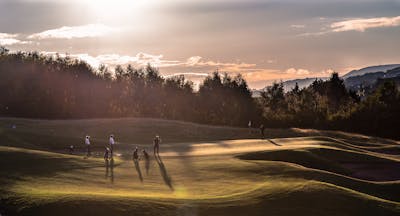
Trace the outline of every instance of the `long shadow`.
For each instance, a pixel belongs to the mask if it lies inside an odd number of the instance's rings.
[[[145,163],[146,175],[150,174],[149,173],[150,165],[150,158],[145,158]]]
[[[160,169],[160,172],[166,185],[172,190],[174,190],[172,183],[171,177],[168,174],[164,164],[160,156],[159,155],[155,155],[155,157]]]
[[[281,146],[281,145],[277,143],[270,139],[267,139],[269,142],[277,146]]]
[[[138,160],[134,160],[134,164],[139,177],[140,181],[143,182],[143,178],[139,164]]]
[[[105,160],[106,169],[105,176],[106,179],[110,178],[110,182],[113,183],[114,183],[114,159],[109,159],[111,160]]]
[[[111,158],[110,163],[111,178],[111,183],[114,183],[114,160],[115,159]]]
[[[107,179],[109,176],[109,169],[110,165],[109,164],[109,160],[105,160],[106,171],[105,172],[105,178]]]

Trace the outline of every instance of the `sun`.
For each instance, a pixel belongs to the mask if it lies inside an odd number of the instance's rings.
[[[157,1],[151,0],[85,0],[84,2],[89,9],[92,16],[99,20],[114,21],[118,21],[122,19],[126,19],[128,17],[133,18],[131,17],[136,17],[147,7],[156,2]]]
[[[92,8],[96,11],[103,12],[109,12],[114,13],[121,12],[121,10],[128,10],[133,8],[143,3],[143,1],[131,0],[88,0],[88,2]]]

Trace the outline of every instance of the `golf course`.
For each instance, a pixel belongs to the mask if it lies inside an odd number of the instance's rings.
[[[0,215],[400,215],[400,145],[397,141],[341,132],[298,129],[265,129],[266,139],[261,139],[257,129],[211,126],[182,122],[143,118],[72,120],[37,120],[14,118],[0,118],[0,161],[2,165],[0,183]],[[107,161],[103,160],[104,148],[111,133],[115,135],[116,144],[114,159]],[[132,152],[135,147],[146,150],[150,153],[150,160],[146,161],[142,158],[135,164],[132,159]],[[154,158],[152,148],[152,140],[157,133],[161,138],[160,157]],[[84,135],[91,135],[92,157],[86,157],[84,143]],[[67,149],[70,145],[76,146],[72,155]]]

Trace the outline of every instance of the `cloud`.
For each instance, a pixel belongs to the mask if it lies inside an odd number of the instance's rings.
[[[365,18],[349,19],[342,21],[334,22],[327,26],[322,27],[319,32],[308,32],[296,35],[301,37],[314,36],[319,36],[337,32],[355,31],[364,32],[369,28],[392,27],[400,26],[400,15],[395,17],[385,17]]]
[[[69,58],[84,60],[93,67],[98,68],[102,63],[112,69],[117,65],[126,66],[130,64],[137,68],[144,67],[148,64],[160,68],[164,68],[161,70],[163,77],[169,77],[181,75],[184,75],[186,79],[193,81],[196,88],[203,79],[217,69],[221,72],[226,72],[232,75],[235,75],[241,73],[252,87],[262,87],[271,82],[276,81],[309,77],[325,77],[334,71],[330,69],[319,71],[312,71],[307,69],[295,68],[291,68],[284,70],[265,68],[261,68],[254,64],[242,62],[223,62],[211,60],[205,60],[200,56],[192,56],[184,60],[174,60],[164,59],[164,55],[156,55],[140,52],[135,55],[104,54],[96,56],[92,56],[88,54],[69,54]],[[57,55],[53,52],[47,52],[46,55]],[[67,56],[64,54],[59,54],[59,56],[63,57]]]
[[[349,19],[342,21],[334,22],[327,26],[322,27],[320,32],[308,32],[297,35],[298,36],[319,36],[337,32],[355,31],[364,32],[370,28],[389,27],[393,27],[400,26],[400,16],[394,17],[387,17],[365,18]]]
[[[16,38],[20,35],[16,34],[0,33],[0,45],[5,46],[15,45],[20,44],[28,44],[32,42],[30,41],[22,41]]]
[[[306,69],[302,69],[290,68],[285,71],[288,74],[298,76],[312,75],[315,76],[325,76],[330,74],[334,72],[332,69],[328,69],[320,71],[311,71]]]
[[[251,64],[242,62],[238,63],[225,62],[213,61],[212,60],[204,61],[203,62],[202,57],[198,56],[193,56],[195,57],[191,57],[186,61],[185,65],[187,66],[206,67],[211,67],[215,69],[218,69],[222,71],[233,72],[240,72],[248,70],[253,70],[258,65],[254,64]]]
[[[310,71],[305,69],[300,69],[290,68],[286,70],[286,73],[290,74],[299,75],[308,75],[312,73]]]
[[[298,29],[301,28],[305,28],[305,25],[293,24],[289,27]]]
[[[397,17],[384,17],[372,18],[362,19],[364,18],[357,19],[353,19],[332,23],[330,26],[332,31],[335,32],[354,31],[358,31],[363,32],[367,29],[371,28],[386,27],[392,27],[399,26],[400,24],[400,16],[395,16]]]
[[[199,63],[202,58],[203,57],[197,56],[193,56],[189,58],[188,58],[186,62],[186,64],[190,66],[194,66]]]
[[[89,25],[73,26],[64,26],[60,28],[47,30],[42,32],[33,34],[27,37],[30,39],[53,39],[51,38],[60,39],[85,38],[90,37],[98,37],[103,36],[116,31],[116,29],[102,24],[87,24]]]
[[[98,68],[102,64],[110,67],[114,67],[117,65],[122,65],[122,66],[130,64],[136,67],[143,67],[149,64],[155,67],[171,67],[185,64],[179,61],[167,60],[163,60],[163,55],[153,55],[141,52],[134,56],[114,54],[105,54],[94,56],[90,55],[86,53],[74,54],[68,54],[69,57],[82,60],[86,62],[94,68]],[[59,54],[55,52],[42,52],[43,54],[48,55],[55,55],[57,54],[62,57],[66,57],[66,54]]]
[[[110,54],[104,54],[96,56],[92,56],[86,53],[80,54],[69,54],[69,57],[84,60],[94,68],[98,68],[102,64],[110,67],[114,67],[117,65],[126,65],[130,64],[136,67],[144,67],[148,64],[158,68],[193,68],[199,70],[213,71],[217,69],[223,72],[230,72],[237,73],[256,70],[256,64],[251,64],[242,62],[240,63],[223,62],[208,60],[203,60],[203,58],[199,56],[194,56],[190,57],[183,61],[177,60],[170,60],[164,59],[164,55],[154,55],[140,52],[133,56],[128,55]],[[51,55],[55,55],[55,52],[43,52],[44,54]],[[64,54],[58,54],[62,57],[67,56]]]
[[[117,54],[112,54],[100,55],[96,57],[98,60],[104,64],[113,65],[122,65],[133,64],[131,65],[142,67],[147,65],[148,64],[152,65],[152,66],[161,68],[166,67],[170,67],[177,66],[183,64],[179,61],[175,60],[164,60],[164,59],[163,55],[154,55],[141,52],[140,52],[133,56],[121,56]]]
[[[299,37],[303,37],[314,36],[321,36],[332,32],[330,31],[323,31],[319,32],[308,32],[296,35]]]
[[[179,73],[175,73],[168,75],[164,76],[166,77],[170,77],[184,75],[185,77],[189,76],[198,77],[206,77],[210,74],[206,73],[202,73],[190,72],[181,72]]]

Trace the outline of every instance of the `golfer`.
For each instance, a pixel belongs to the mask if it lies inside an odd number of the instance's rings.
[[[265,137],[264,130],[265,132],[265,127],[262,123],[260,126],[260,133],[263,140]]]
[[[114,146],[115,144],[114,136],[115,135],[111,134],[109,140],[110,149],[111,157],[113,157]]]
[[[104,160],[109,160],[110,158],[110,150],[107,146],[105,149],[104,158]]]
[[[138,148],[136,147],[133,153],[133,159],[136,163],[139,159]]]
[[[90,140],[90,136],[87,135],[85,138],[85,143],[87,150],[87,156],[90,156],[91,155],[91,151],[90,146],[91,145]]]
[[[154,151],[154,155],[159,154],[159,147],[161,140],[159,136],[157,134],[153,141],[154,146],[154,150],[152,151]]]

